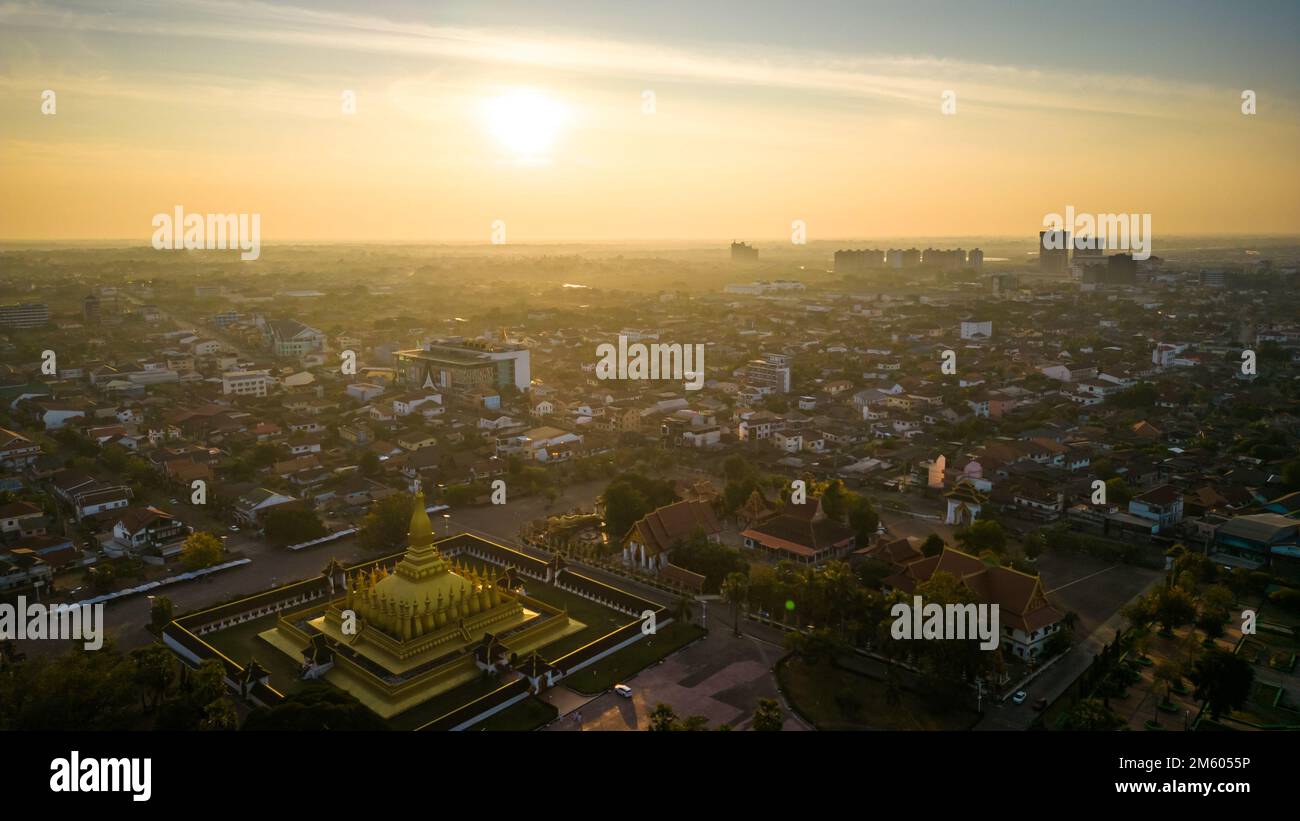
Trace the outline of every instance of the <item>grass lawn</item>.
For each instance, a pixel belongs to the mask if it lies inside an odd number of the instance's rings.
[[[972,709],[942,705],[904,688],[900,691],[900,703],[892,704],[886,698],[886,682],[836,666],[826,659],[813,666],[797,656],[787,656],[776,668],[782,690],[794,708],[821,730],[966,730],[973,724],[979,715]]]
[[[564,679],[565,685],[578,692],[587,695],[596,695],[625,680],[630,678],[638,672],[704,635],[706,631],[697,625],[687,623],[674,622],[655,635],[646,637],[620,650],[571,676]]]
[[[553,606],[566,608],[569,616],[585,624],[585,628],[541,648],[541,655],[548,660],[554,660],[609,633],[633,620],[632,617],[557,588],[541,585],[530,585],[528,595]]]
[[[468,728],[467,731],[530,731],[540,728],[557,717],[558,711],[556,707],[533,696],[530,696],[520,702]]]
[[[484,675],[478,678],[454,688],[392,717],[389,721],[395,730],[412,730],[449,713],[508,684],[511,679],[504,677],[492,677]]]
[[[273,628],[277,624],[278,615],[272,614],[233,626],[199,637],[204,641],[239,665],[247,667],[250,659],[254,658],[271,674],[270,685],[286,695],[298,691],[304,685],[300,677],[300,666],[280,651],[258,638],[258,634]]]

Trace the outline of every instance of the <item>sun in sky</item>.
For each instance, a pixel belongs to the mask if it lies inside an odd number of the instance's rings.
[[[483,113],[488,131],[500,145],[518,159],[533,160],[546,158],[569,119],[569,111],[563,103],[544,93],[530,89],[514,89],[483,101]]]

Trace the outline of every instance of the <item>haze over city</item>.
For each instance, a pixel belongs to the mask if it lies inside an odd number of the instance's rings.
[[[617,11],[591,3],[392,3],[366,8],[343,2],[305,5],[194,0],[180,3],[7,3],[0,7],[0,169],[7,192],[0,206],[0,238],[8,240],[149,239],[151,216],[180,204],[193,212],[260,212],[266,241],[487,242],[492,222],[505,221],[511,241],[787,238],[793,219],[806,222],[809,240],[861,237],[1026,235],[1068,204],[1087,211],[1152,213],[1156,236],[1199,234],[1293,234],[1300,229],[1300,205],[1294,195],[1300,137],[1296,6],[1289,3],[1093,4],[1084,9],[1000,3],[751,3],[723,11],[677,2]],[[1257,115],[1242,116],[1243,90],[1258,96]],[[57,114],[42,113],[44,90],[57,93]],[[343,93],[354,93],[354,114],[340,111]],[[954,93],[955,113],[940,114],[947,91]]]
[[[1242,814],[1245,797],[1293,798],[1300,682],[1300,3],[1271,0],[555,0],[0,0],[0,735],[5,798],[175,808],[252,806],[372,818],[391,794],[404,809],[441,811],[452,793],[500,811],[699,813],[756,800],[766,815],[808,814],[808,792],[833,790],[849,810],[978,801],[1049,816],[1129,792],[1215,796],[1210,812]]]

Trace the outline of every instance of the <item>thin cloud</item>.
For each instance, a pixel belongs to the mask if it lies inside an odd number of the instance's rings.
[[[181,0],[171,3],[125,2],[108,13],[95,8],[16,4],[0,5],[0,24],[10,29],[35,28],[91,33],[210,39],[248,44],[397,55],[546,70],[603,78],[620,77],[645,82],[677,82],[717,87],[741,87],[804,92],[934,107],[942,89],[957,89],[961,104],[1008,109],[1071,110],[1090,113],[1176,117],[1191,107],[1215,109],[1203,104],[1237,92],[1145,77],[1049,72],[1015,66],[979,64],[913,56],[883,56],[847,59],[815,53],[788,52],[759,62],[741,54],[744,44],[719,44],[703,52],[632,41],[446,26],[254,2],[238,3],[215,0]]]

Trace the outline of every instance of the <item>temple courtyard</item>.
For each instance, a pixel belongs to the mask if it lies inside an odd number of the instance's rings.
[[[631,699],[610,691],[591,698],[562,684],[540,696],[559,710],[560,717],[545,729],[556,731],[595,730],[648,730],[651,713],[660,702],[671,706],[679,718],[698,715],[708,718],[710,729],[728,723],[734,731],[748,729],[759,700],[765,698],[777,699],[786,714],[784,730],[810,730],[790,710],[779,694],[773,667],[786,652],[776,641],[776,631],[768,638],[766,629],[749,623],[745,627],[747,635],[738,639],[710,607],[711,632],[659,662],[622,681],[633,689]]]

